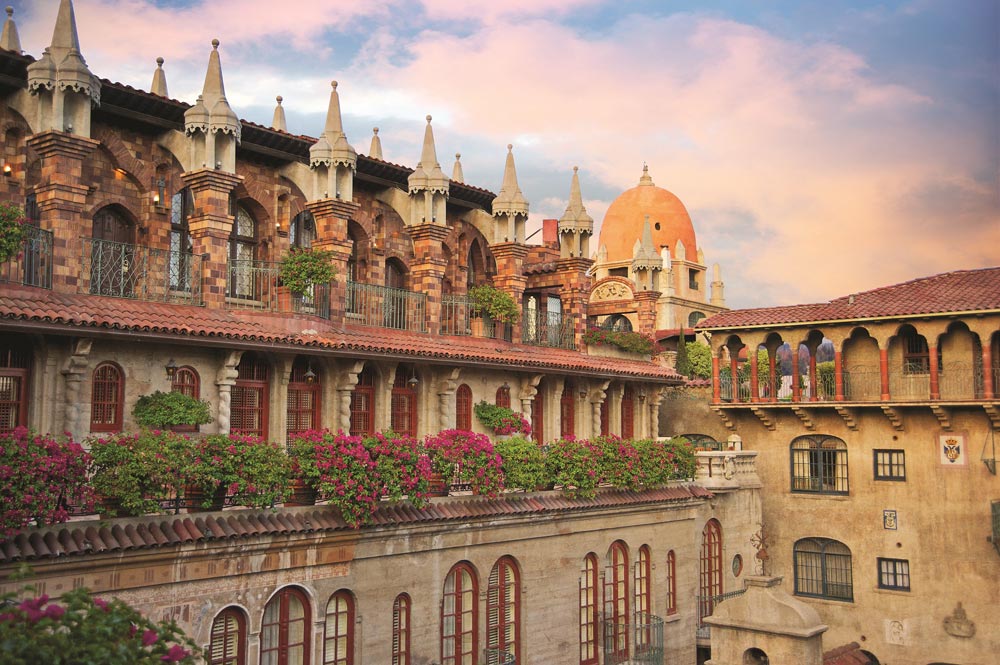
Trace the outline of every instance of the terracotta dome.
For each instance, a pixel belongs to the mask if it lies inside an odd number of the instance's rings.
[[[641,238],[645,216],[649,216],[653,242],[657,253],[664,246],[669,247],[672,257],[677,258],[677,240],[684,244],[687,261],[697,261],[696,237],[691,219],[683,203],[673,194],[665,189],[655,186],[648,173],[648,169],[644,165],[643,174],[638,185],[622,193],[610,206],[605,214],[600,233],[598,246],[607,248],[607,262],[632,260],[635,241]]]

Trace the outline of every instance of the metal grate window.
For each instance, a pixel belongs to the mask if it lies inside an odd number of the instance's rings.
[[[837,494],[845,494],[849,493],[847,446],[841,439],[829,436],[820,435],[797,437],[791,444],[791,462],[792,491]]]
[[[269,372],[267,364],[260,358],[245,353],[237,367],[238,376],[231,390],[231,420],[230,431],[239,434],[247,434],[266,438],[268,430],[268,412]]]
[[[358,381],[351,394],[350,411],[350,436],[374,435],[375,378],[374,371],[367,365],[358,377]]]
[[[799,595],[838,600],[853,601],[852,560],[850,549],[839,541],[823,538],[810,538],[799,540],[794,547],[795,594]]]
[[[457,388],[456,395],[456,428],[460,430],[471,431],[472,427],[472,395],[471,388],[466,384],[462,384]]]
[[[573,437],[575,432],[574,424],[575,418],[575,394],[576,390],[572,381],[568,379],[565,382],[560,401],[560,433],[561,437],[566,438]]]
[[[91,431],[99,431],[116,432],[122,430],[122,422],[124,391],[124,378],[122,370],[115,363],[103,363],[94,370],[92,381],[91,410]]]
[[[622,438],[629,439],[633,437],[634,433],[634,392],[630,386],[625,386],[622,394],[621,407],[621,432]]]
[[[906,591],[910,591],[910,576],[908,560],[885,558],[878,558],[878,572],[879,588]]]
[[[906,477],[905,472],[905,451],[893,449],[877,449],[873,451],[874,459],[874,479],[879,480],[905,481]]]

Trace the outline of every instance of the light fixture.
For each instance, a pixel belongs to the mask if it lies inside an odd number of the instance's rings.
[[[645,388],[640,388],[638,392],[638,395],[640,402],[644,402],[646,397],[646,392]]]
[[[164,178],[158,178],[155,183],[155,192],[153,198],[154,204],[158,205],[156,206],[162,205],[162,202],[165,198],[165,189],[166,183]]]
[[[304,375],[305,382],[308,384],[312,384],[315,383],[317,376],[315,372],[311,368],[311,363],[307,368],[307,370]]]
[[[587,390],[582,388],[579,392],[580,399],[585,399],[587,395]]]
[[[158,192],[154,192],[153,199],[153,201],[155,205],[159,206],[160,202],[160,196]]]
[[[509,391],[510,387],[507,381],[505,380],[501,386],[501,389],[505,391]]]
[[[173,358],[171,358],[166,365],[165,368],[166,375],[168,379],[172,379],[175,375],[178,368]]]
[[[410,389],[415,389],[419,382],[415,375],[415,370],[411,370],[411,377],[407,380],[407,384]]]
[[[3,172],[5,176],[11,176],[12,174],[12,168],[10,164],[6,163],[3,166]]]

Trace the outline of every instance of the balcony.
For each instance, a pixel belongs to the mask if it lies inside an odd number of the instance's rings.
[[[757,473],[756,464],[757,451],[735,450],[699,451],[695,453],[697,465],[695,473],[695,483],[714,492],[722,492],[732,490],[755,488],[761,488],[761,482]]]
[[[200,305],[202,301],[201,294],[202,256],[92,238],[83,238],[81,292],[112,297],[151,301]]]
[[[346,320],[358,324],[367,326],[405,330],[413,332],[426,332],[426,295],[397,288],[347,281]]]
[[[441,334],[446,335],[484,337],[512,341],[513,327],[510,323],[496,322],[483,312],[475,310],[471,299],[465,295],[443,295],[442,300],[441,325]]]
[[[228,308],[272,312],[305,314],[326,319],[330,319],[330,284],[316,284],[303,294],[294,294],[288,289],[279,285],[280,262],[232,259],[228,262],[227,271],[226,304]]]
[[[606,612],[601,617],[603,637],[604,665],[662,665],[664,657],[664,621],[658,616],[643,612],[633,612],[630,620],[625,616],[613,616]]]
[[[524,308],[522,316],[522,342],[528,345],[569,349],[575,349],[575,321],[572,317],[566,316],[559,312],[546,312]]]
[[[12,283],[51,289],[52,285],[52,259],[53,233],[35,226],[26,224],[22,226],[25,233],[21,251],[15,256],[0,265],[0,282]]]

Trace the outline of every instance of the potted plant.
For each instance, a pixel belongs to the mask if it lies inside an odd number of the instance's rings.
[[[453,471],[459,482],[468,483],[474,493],[495,496],[504,488],[503,479],[502,462],[489,438],[485,435],[461,430],[451,429],[426,437],[425,444],[435,469],[447,478]]]
[[[314,444],[315,462],[319,477],[318,485],[321,496],[339,509],[346,523],[355,528],[369,522],[377,506],[381,493],[381,485],[375,471],[375,464],[361,437],[348,435],[341,431],[333,433],[325,429],[321,434],[319,442]]]
[[[545,466],[545,456],[542,448],[535,442],[523,436],[516,435],[494,442],[494,449],[500,455],[505,487],[519,489],[526,491],[533,491],[546,486],[548,481]]]
[[[301,296],[309,292],[312,287],[316,285],[330,283],[337,275],[332,263],[333,253],[329,251],[293,247],[284,257],[280,263],[279,270],[279,275],[282,285],[288,289],[293,295]]]
[[[21,253],[25,236],[23,210],[18,206],[8,203],[0,203],[0,263],[7,261]]]
[[[93,504],[93,493],[87,482],[87,469],[90,457],[80,444],[68,439],[58,439],[48,435],[35,434],[23,427],[18,427],[13,432],[0,436],[0,495],[4,497],[0,523],[0,536],[11,536],[33,522],[37,525],[65,522],[69,517],[67,507],[70,501],[89,510]]]
[[[220,509],[227,495],[234,495],[241,506],[268,507],[282,501],[287,491],[289,467],[287,455],[277,444],[251,435],[230,434],[208,436],[195,443],[189,468],[190,479],[186,491],[201,495],[198,504],[201,508]]]
[[[161,430],[177,427],[194,427],[212,422],[210,403],[176,391],[167,392],[158,391],[138,397],[133,410],[133,416],[137,424],[145,428]]]
[[[288,446],[290,481],[290,490],[285,502],[286,506],[314,505],[318,494],[320,474],[316,462],[316,446],[323,443],[323,430],[310,430],[305,432],[294,434],[289,439]]]
[[[432,471],[432,464],[420,441],[411,437],[398,436],[391,432],[387,432],[364,438],[363,442],[373,460],[380,485],[380,495],[392,501],[398,501],[406,497],[414,507],[421,508],[426,506]]]
[[[659,352],[659,347],[653,338],[638,332],[606,330],[598,328],[588,330],[582,337],[583,342],[589,345],[606,346],[614,347],[626,352],[645,355],[649,355]]]
[[[481,401],[475,405],[474,410],[478,420],[495,434],[501,436],[516,434],[530,435],[531,427],[527,420],[520,414],[507,407],[491,404],[485,401]]]
[[[603,478],[603,461],[604,450],[600,445],[594,444],[587,440],[580,440],[570,437],[557,440],[548,446],[545,454],[546,474],[556,485],[561,485],[565,493],[571,496],[582,498],[592,498],[596,493],[596,489]]]
[[[512,297],[507,293],[488,284],[484,284],[471,287],[468,291],[473,313],[484,313],[494,322],[513,324],[517,322],[520,313],[517,305]]]
[[[90,440],[91,468],[91,485],[104,504],[106,514],[113,516],[132,516],[160,512],[159,500],[179,495],[182,491],[187,457],[192,444],[186,437],[168,431],[145,430],[139,433],[124,433]]]

